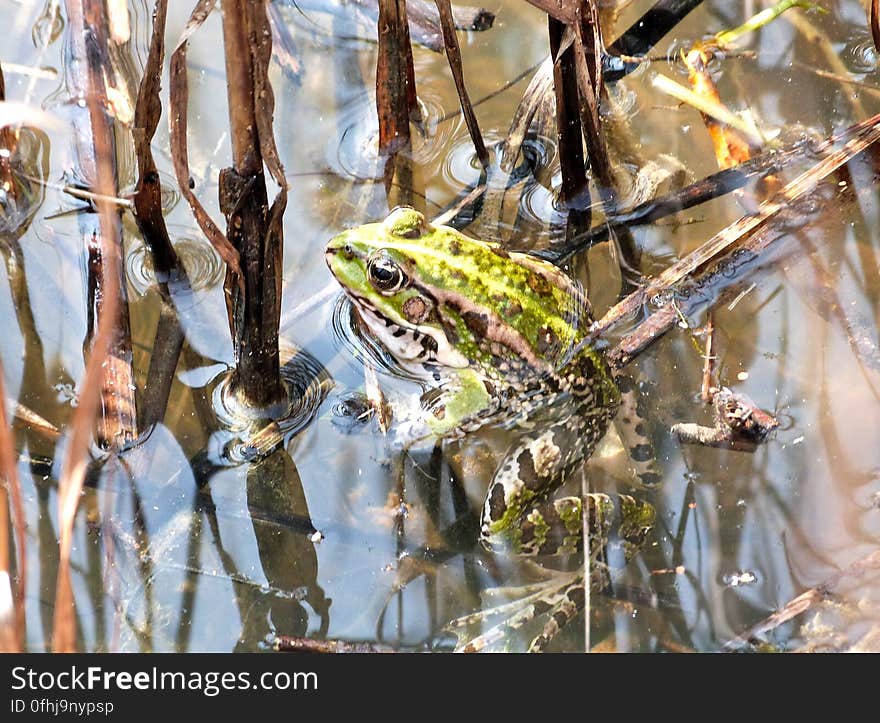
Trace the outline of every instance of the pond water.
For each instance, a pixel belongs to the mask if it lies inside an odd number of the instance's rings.
[[[72,566],[79,647],[87,651],[232,651],[268,649],[278,635],[362,641],[408,649],[450,650],[454,640],[442,629],[448,621],[480,609],[485,590],[535,580],[535,566],[481,549],[475,526],[500,441],[488,435],[406,460],[402,485],[395,477],[390,443],[370,416],[358,421],[367,352],[322,257],[326,240],[345,228],[381,218],[389,210],[376,157],[373,29],[341,16],[280,2],[301,68],[298,77],[274,64],[277,142],[291,187],[285,220],[282,351],[295,384],[309,396],[308,414],[283,429],[284,443],[267,457],[251,461],[236,448],[235,421],[220,409],[218,390],[233,361],[223,297],[223,267],[182,202],[169,198],[168,225],[193,281],[193,292],[177,304],[187,338],[163,421],[123,454],[106,460],[97,449],[76,520]],[[880,287],[875,158],[859,158],[822,190],[742,297],[715,310],[719,379],[780,417],[781,426],[754,454],[681,444],[668,432],[674,422],[711,421],[711,412],[698,400],[703,361],[689,331],[677,327],[630,365],[640,377],[663,486],[647,495],[659,513],[650,543],[606,593],[592,596],[589,637],[580,614],[554,643],[554,650],[583,650],[585,644],[621,651],[717,650],[797,596],[876,550],[880,539],[880,379],[876,348]],[[0,276],[0,314],[7,332],[0,341],[7,396],[62,429],[58,439],[17,422],[16,439],[27,520],[26,646],[36,652],[50,647],[58,556],[57,481],[84,363],[87,271],[73,198],[59,190],[73,167],[70,132],[63,124],[42,137],[44,196],[26,233],[1,237],[9,274]],[[878,63],[859,1],[827,0],[827,14],[788,14],[748,37],[720,66],[720,96],[736,109],[749,108],[761,131],[786,143],[806,134],[822,138],[880,110]],[[444,56],[416,46],[415,72],[426,121],[414,142],[415,190],[433,217],[480,176]],[[192,38],[189,55],[189,160],[198,196],[216,220],[218,173],[230,160],[220,18],[216,12]],[[686,83],[685,70],[659,59],[640,68],[612,91],[629,109],[641,157],[675,156],[693,181],[717,170],[712,148],[698,113],[657,92],[650,80],[658,72]],[[61,35],[53,38],[54,1],[0,0],[0,15],[11,29],[0,40],[8,96],[66,117]],[[517,0],[499,0],[492,30],[459,33],[470,98],[483,99],[540,62],[547,53],[546,22],[539,11]],[[876,621],[875,572],[834,586],[831,600],[767,634],[780,647],[846,647],[863,643]],[[742,214],[746,201],[731,195],[634,231],[644,274],[656,274]],[[144,385],[161,305],[148,253],[128,217],[124,240],[136,385]],[[553,209],[550,191],[533,183],[500,223],[478,222],[471,231],[519,249],[545,245]],[[658,56],[741,22],[765,4],[706,1],[655,48]],[[625,291],[607,244],[599,244],[568,269],[587,284],[598,317]],[[488,144],[503,139],[529,76],[476,107]],[[609,442],[586,468],[595,489],[627,489],[628,460]],[[175,190],[165,115],[153,146],[165,187]],[[132,20],[137,66],[145,58],[150,12],[136,0]],[[558,183],[555,141],[536,135],[531,150]],[[379,383],[392,397],[420,392],[378,365]],[[187,21],[187,3],[171,3],[167,38],[172,46]],[[638,0],[625,7],[609,39],[651,5]],[[129,147],[122,147],[120,186],[130,189],[136,177]],[[527,630],[504,643],[521,650],[530,640]]]

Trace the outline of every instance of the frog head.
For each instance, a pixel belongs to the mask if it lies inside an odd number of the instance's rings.
[[[395,209],[384,221],[353,228],[332,238],[325,249],[329,268],[358,309],[366,325],[395,358],[404,363],[433,362],[452,368],[474,367],[491,376],[509,376],[528,367],[533,372],[550,370],[565,349],[570,349],[584,321],[589,322],[588,306],[580,288],[552,265],[522,254],[508,253],[495,244],[475,240],[451,228],[431,225],[419,211],[405,207]]]

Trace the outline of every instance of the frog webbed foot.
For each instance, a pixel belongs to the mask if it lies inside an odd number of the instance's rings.
[[[595,593],[602,591],[643,547],[653,528],[655,513],[653,506],[629,495],[619,495],[615,498],[602,494],[591,494],[584,497],[565,497],[532,506],[512,533],[494,535],[483,541],[493,548],[504,546],[519,554],[558,554],[577,551],[582,545],[583,512],[589,509],[590,590]],[[542,652],[570,620],[585,608],[584,571],[580,569],[574,572],[553,572],[546,581],[518,588],[495,588],[486,592],[485,597],[514,597],[512,601],[454,620],[446,627],[458,637],[457,652],[495,651],[509,647],[515,632],[527,627],[535,633],[528,648],[530,652]],[[467,637],[467,629],[478,624],[489,626],[475,638]]]
[[[555,572],[546,581],[515,588],[492,588],[484,593],[485,600],[496,597],[514,597],[512,601],[494,606],[452,621],[446,626],[446,630],[456,635],[458,641],[454,652],[500,652],[510,648],[516,633],[521,630],[532,630],[533,636],[528,648],[529,652],[543,652],[564,626],[585,608],[584,573],[580,570],[575,572]],[[591,572],[594,588],[603,588],[608,582],[607,569],[602,565],[596,565]],[[484,625],[484,631],[475,637],[469,636],[469,630],[477,625]]]

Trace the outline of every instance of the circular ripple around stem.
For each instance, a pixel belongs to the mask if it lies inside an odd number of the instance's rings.
[[[878,63],[878,55],[870,35],[866,32],[859,32],[854,34],[849,38],[840,54],[840,58],[847,69],[851,72],[857,74],[869,73],[877,69]]]
[[[245,406],[230,388],[234,370],[228,370],[214,379],[211,395],[214,410],[223,430],[230,436],[223,446],[222,456],[227,464],[238,464],[248,462],[273,450],[278,444],[290,439],[309,424],[333,385],[333,381],[323,366],[307,352],[289,344],[281,344],[281,359],[286,360],[280,368],[281,380],[287,394],[283,412],[267,416]]]

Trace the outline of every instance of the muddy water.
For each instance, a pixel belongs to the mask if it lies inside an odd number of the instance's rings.
[[[408,459],[398,479],[387,441],[371,419],[358,420],[368,351],[355,336],[347,308],[341,307],[320,251],[330,235],[388,211],[378,169],[372,79],[376,55],[369,28],[337,17],[283,6],[302,69],[297,78],[275,66],[277,140],[292,188],[285,221],[283,346],[289,377],[308,397],[307,410],[285,428],[281,449],[253,462],[238,442],[241,424],[221,407],[223,381],[233,360],[223,304],[222,267],[183,204],[169,198],[168,224],[193,281],[193,293],[177,300],[187,337],[163,423],[118,459],[97,459],[77,516],[73,568],[80,646],[86,650],[251,650],[269,646],[275,635],[326,637],[422,648],[450,649],[444,623],[480,608],[482,591],[536,579],[533,567],[480,551],[473,523],[493,465],[489,438]],[[717,311],[719,379],[780,416],[781,429],[753,454],[681,445],[667,433],[672,423],[712,418],[698,400],[702,361],[688,330],[676,329],[636,361],[664,484],[650,495],[660,521],[648,549],[626,569],[611,593],[592,598],[591,644],[616,650],[717,649],[794,597],[876,550],[880,533],[879,368],[876,348],[879,287],[875,166],[864,160],[852,163],[789,228],[772,265],[755,274],[746,294]],[[86,330],[86,267],[72,199],[57,188],[72,168],[71,138],[63,125],[34,141],[48,186],[34,196],[34,220],[22,236],[3,236],[8,275],[0,275],[0,314],[7,331],[0,344],[8,395],[64,430],[75,404]],[[821,137],[878,111],[878,67],[860,3],[842,0],[796,24],[784,17],[749,37],[721,64],[720,93],[736,109],[749,108],[762,132],[786,142],[806,133]],[[38,651],[49,646],[57,559],[57,481],[65,444],[18,425],[17,438],[28,525],[27,646]],[[415,186],[431,215],[480,177],[465,126],[453,113],[458,103],[443,56],[417,48],[414,67],[427,122],[414,144]],[[613,92],[629,108],[643,158],[674,154],[695,180],[715,170],[711,146],[698,114],[659,94],[650,84],[657,72],[685,82],[682,68],[660,59],[638,70]],[[9,99],[26,101],[66,118],[61,37],[54,37],[51,2],[0,2],[0,14],[14,30],[0,40]],[[229,158],[219,17],[212,17],[193,39],[190,52],[190,160],[197,193],[216,219],[217,175]],[[546,52],[545,23],[537,10],[504,0],[493,31],[460,34],[470,97],[483,98],[540,61]],[[774,630],[768,637],[786,648],[852,646],[872,629],[875,598],[870,574],[839,584],[841,606],[814,611]],[[728,197],[634,232],[644,273],[656,273],[743,213],[745,200]],[[132,222],[126,221],[125,253],[137,385],[144,384],[160,308],[149,258]],[[552,196],[542,185],[526,185],[517,227],[515,194],[502,226],[480,228],[523,248],[541,244],[552,214]],[[741,22],[761,3],[706,2],[661,43],[657,55]],[[606,244],[589,252],[589,286],[597,313],[606,309],[623,289]],[[487,142],[502,140],[526,81],[520,81],[477,108]],[[611,441],[586,471],[594,488],[627,490],[628,464]],[[554,141],[540,135],[528,143],[557,183]],[[581,650],[585,640],[583,615],[557,640],[558,649]],[[173,188],[164,118],[155,145],[158,166]],[[136,2],[133,43],[142,59],[149,13]],[[186,8],[172,2],[168,38],[172,43],[186,23]],[[380,384],[400,396],[419,391],[379,368]],[[131,187],[135,171],[122,148],[121,187]],[[620,17],[623,28],[649,3],[633,2]],[[815,74],[817,68],[855,82]]]

